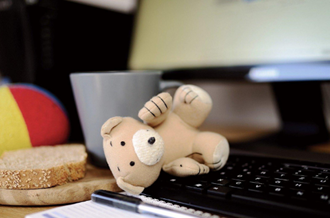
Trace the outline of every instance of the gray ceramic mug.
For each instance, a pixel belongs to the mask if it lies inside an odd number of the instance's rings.
[[[161,81],[161,72],[157,71],[126,71],[124,72],[97,72],[75,73],[70,74],[70,78],[74,96],[83,133],[85,140],[87,150],[93,164],[102,167],[108,167],[103,150],[103,140],[100,134],[101,127],[105,121],[114,116],[127,116],[139,119],[137,115],[139,111],[148,100],[162,91],[169,88],[174,88],[183,84],[175,81]]]

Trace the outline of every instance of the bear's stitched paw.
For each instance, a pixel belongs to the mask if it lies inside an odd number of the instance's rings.
[[[194,91],[193,86],[190,85],[186,85],[180,88],[183,90],[181,90],[180,97],[180,101],[186,104],[190,104],[200,96]]]
[[[172,104],[172,96],[168,93],[164,92],[159,94],[158,95],[153,97],[152,99],[145,103],[144,107],[140,110],[138,115],[140,119],[141,119],[147,122],[153,120],[153,119],[158,117],[165,113],[171,108]]]
[[[220,170],[224,165],[226,161],[224,161],[220,160],[220,161],[213,163],[204,163],[211,169],[209,170],[215,171]]]
[[[213,154],[213,162],[211,163],[205,163],[211,170],[216,171],[221,169],[226,163],[228,158],[229,152],[229,146],[228,142],[224,137],[224,139],[220,141],[218,145],[217,145]]]
[[[212,104],[212,100],[208,93],[204,90],[197,86],[193,85],[185,85],[181,87],[180,86],[181,91],[179,94],[179,99],[182,103],[187,104],[191,104],[196,101],[199,101],[205,104]]]
[[[210,169],[209,167],[203,164],[200,164],[198,165],[199,169],[198,173],[194,175],[200,175],[209,173]]]

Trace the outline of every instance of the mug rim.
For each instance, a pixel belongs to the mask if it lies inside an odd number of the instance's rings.
[[[75,76],[95,76],[95,75],[99,76],[106,75],[146,75],[150,74],[155,75],[161,75],[162,73],[162,71],[158,70],[126,70],[122,71],[99,71],[81,72],[74,72],[70,73],[70,77]]]

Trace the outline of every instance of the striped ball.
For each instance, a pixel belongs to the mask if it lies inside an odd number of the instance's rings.
[[[0,86],[0,155],[7,150],[14,150],[24,148],[29,148],[44,145],[51,145],[62,144],[66,142],[68,138],[70,129],[69,121],[66,113],[63,107],[57,99],[50,93],[43,89],[34,85],[20,84],[11,84],[9,85]]]

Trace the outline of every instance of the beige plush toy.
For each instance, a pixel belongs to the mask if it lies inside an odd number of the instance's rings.
[[[222,136],[216,133],[210,132],[202,132],[196,129],[204,122],[212,107],[212,101],[207,92],[197,86],[191,85],[183,85],[176,91],[173,102],[170,93],[162,93],[154,97],[146,103],[139,113],[139,117],[145,122],[143,123],[129,117],[115,117],[111,118],[104,123],[101,129],[101,134],[103,138],[103,147],[108,164],[116,180],[119,187],[128,192],[134,194],[139,194],[147,187],[154,183],[158,177],[162,169],[166,172],[176,176],[183,177],[194,175],[206,174],[210,170],[218,170],[224,166],[227,160],[229,153],[229,146],[227,140]]]

